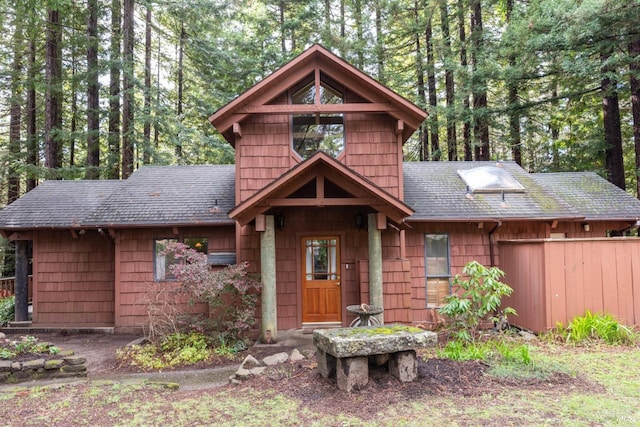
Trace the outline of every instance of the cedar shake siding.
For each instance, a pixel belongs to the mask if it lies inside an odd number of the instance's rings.
[[[74,236],[68,231],[39,231],[34,241],[34,257],[37,261],[34,265],[34,293],[33,297],[34,311],[33,323],[42,326],[112,326],[114,322],[114,244],[110,239],[93,230]]]
[[[117,249],[116,254],[116,294],[115,327],[125,330],[138,328],[147,323],[148,319],[147,311],[149,303],[162,302],[165,297],[170,301],[177,301],[184,311],[196,313],[208,314],[208,307],[204,304],[190,305],[188,295],[177,292],[180,286],[180,282],[172,281],[154,281],[154,239],[163,238],[169,238],[182,239],[191,237],[208,239],[208,252],[235,252],[235,237],[234,227],[226,227],[191,228],[179,229],[178,235],[174,234],[174,230],[170,228],[136,229],[128,229],[119,231],[116,238]],[[165,295],[160,295],[165,291]]]

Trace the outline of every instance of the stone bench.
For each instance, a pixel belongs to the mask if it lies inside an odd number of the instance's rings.
[[[401,325],[386,325],[380,326],[315,330],[313,335],[314,343],[317,348],[317,360],[319,372],[325,378],[336,375],[338,388],[349,392],[354,389],[362,389],[368,384],[369,362],[373,363],[378,366],[388,365],[389,372],[401,382],[411,382],[417,377],[417,366],[416,349],[435,345],[437,341],[437,334],[431,331],[427,331],[413,327]]]

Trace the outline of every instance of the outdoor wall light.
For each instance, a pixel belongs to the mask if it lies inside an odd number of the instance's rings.
[[[583,223],[582,226],[584,230],[584,231],[589,232],[590,230],[590,224],[586,223]]]
[[[356,228],[360,229],[363,227],[364,223],[364,215],[361,213],[357,213],[355,217]]]
[[[276,224],[278,228],[278,229],[282,230],[284,228],[285,224],[285,216],[282,214],[280,214],[276,216]]]

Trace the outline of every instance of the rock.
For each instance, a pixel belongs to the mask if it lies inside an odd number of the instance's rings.
[[[537,336],[536,335],[526,331],[522,330],[518,332],[520,336],[527,341],[537,340]]]
[[[12,362],[11,365],[11,370],[15,372],[21,370],[21,364],[18,362]]]
[[[278,364],[283,363],[289,360],[289,357],[287,353],[283,352],[282,353],[278,353],[271,356],[268,356],[263,359],[263,364],[267,366],[273,366]]]
[[[49,370],[58,369],[63,365],[64,361],[60,359],[52,359],[54,360],[49,360],[45,362],[44,367],[45,370]]]
[[[333,356],[318,348],[317,352],[317,367],[323,378],[328,378],[332,376],[335,372],[336,368],[336,358]]]
[[[139,338],[130,342],[131,343],[126,344],[126,347],[149,344],[152,342],[147,338],[145,337],[140,337],[142,338]]]
[[[405,351],[392,354],[389,360],[389,372],[401,382],[412,382],[417,376],[417,360],[415,351]]]
[[[12,363],[14,363],[10,360],[0,360],[0,372],[8,372],[12,370]]]
[[[44,367],[45,360],[43,359],[35,359],[37,360],[32,360],[24,362],[22,365],[22,370],[36,370]]]
[[[0,340],[2,340],[6,339],[6,337],[5,333],[0,332]]]
[[[368,357],[352,357],[350,358],[343,358],[337,359],[336,371],[337,381],[337,385],[340,390],[350,392],[354,389],[359,390],[363,389],[368,383]]]
[[[86,359],[85,357],[73,355],[74,356],[70,356],[64,357],[64,361],[69,365],[80,365],[86,363]]]
[[[294,349],[291,354],[289,358],[292,362],[297,362],[305,359],[305,356],[301,354],[299,350],[298,349]]]
[[[251,375],[251,371],[242,367],[238,369],[235,374],[235,378],[240,380],[244,380],[248,379]]]
[[[58,355],[56,356],[65,357],[72,356],[76,353],[72,350],[62,350],[56,354]]]
[[[234,385],[238,385],[243,383],[242,382],[234,377],[233,376],[230,380],[230,383]]]
[[[252,367],[261,366],[261,364],[256,358],[251,355],[247,355],[241,364],[241,367],[246,368],[248,369]]]
[[[255,376],[260,375],[265,372],[266,367],[261,366],[259,367],[255,367],[249,370],[251,374]]]

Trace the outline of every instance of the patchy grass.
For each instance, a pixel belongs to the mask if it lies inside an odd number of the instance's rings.
[[[9,426],[50,425],[157,425],[189,426],[194,425],[249,426],[282,425],[336,426],[515,425],[640,425],[640,390],[635,373],[640,372],[640,348],[601,345],[587,348],[544,343],[529,345],[530,366],[552,373],[543,379],[527,378],[519,383],[513,379],[523,370],[522,365],[499,364],[501,370],[511,366],[502,384],[499,373],[491,371],[490,375],[498,380],[486,380],[486,385],[460,394],[435,388],[424,389],[424,383],[386,384],[382,391],[378,384],[370,384],[365,390],[349,394],[338,391],[313,372],[306,372],[306,383],[293,371],[287,378],[267,376],[239,387],[229,386],[199,390],[173,389],[167,385],[138,382],[83,382],[61,387],[0,387],[0,419]],[[553,375],[560,370],[574,380],[563,382]],[[329,394],[313,395],[313,388],[329,390]],[[385,404],[367,405],[368,401],[378,398]]]

